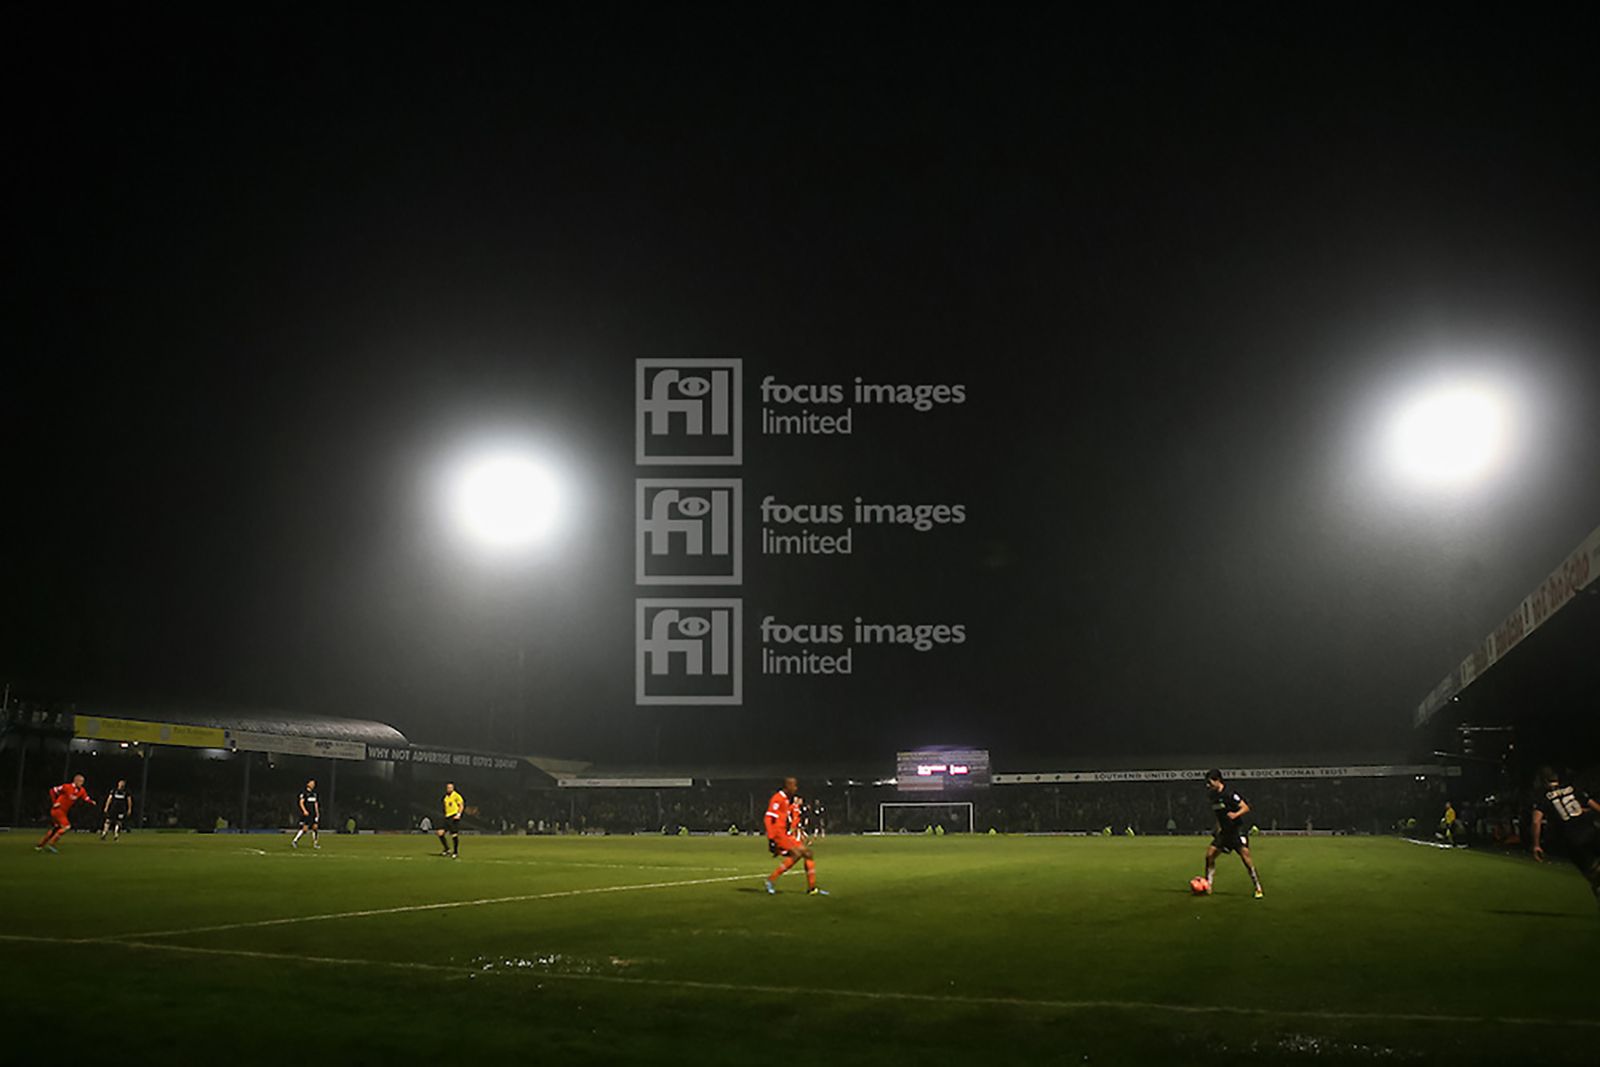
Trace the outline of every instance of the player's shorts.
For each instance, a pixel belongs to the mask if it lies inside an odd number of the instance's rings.
[[[1248,834],[1236,829],[1219,829],[1213,837],[1212,846],[1222,853],[1235,852],[1249,846]]]
[[[459,833],[460,820],[460,816],[449,816],[444,818],[437,828],[439,832],[450,833]]]
[[[1600,875],[1600,839],[1592,836],[1585,840],[1565,843],[1569,859],[1587,876],[1593,878]]]
[[[126,812],[110,812],[105,815],[105,821],[112,824],[120,826],[124,821],[126,817]]]
[[[64,829],[70,829],[70,819],[66,811],[58,809],[51,809],[51,816],[55,826]]]
[[[780,834],[768,838],[769,852],[775,856],[802,850],[805,846],[795,837],[788,834]]]
[[[319,826],[319,814],[303,815],[297,814],[297,820],[299,825],[303,827],[311,827],[315,828]]]

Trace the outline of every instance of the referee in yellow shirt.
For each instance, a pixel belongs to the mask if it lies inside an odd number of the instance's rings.
[[[443,799],[443,820],[436,830],[441,846],[441,855],[452,858],[459,858],[460,819],[464,809],[464,798],[455,789],[454,783],[446,783]],[[447,831],[451,839],[450,844],[445,843]]]

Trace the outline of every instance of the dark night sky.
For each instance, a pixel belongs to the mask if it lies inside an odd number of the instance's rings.
[[[625,759],[661,759],[884,758],[898,746],[949,741],[991,745],[1002,769],[1104,754],[1381,749],[1407,745],[1411,707],[1600,520],[1600,169],[1593,15],[1544,16],[1537,25],[1446,22],[1268,26],[1244,18],[1107,27],[988,14],[877,24],[589,21],[517,8],[474,14],[433,6],[244,14],[8,14],[8,354],[0,383],[0,675],[27,695],[128,708],[220,703],[385,718],[417,739]],[[633,359],[742,355],[750,405],[755,382],[963,382],[972,399],[956,411],[860,413],[853,438],[747,439],[746,499],[951,501],[970,509],[962,529],[867,538],[851,560],[748,561],[746,613],[800,621],[963,622],[973,636],[960,650],[875,654],[851,680],[751,680],[743,709],[635,709],[632,699]],[[426,487],[442,455],[484,426],[526,431],[560,454],[583,498],[559,552],[508,569],[469,558],[442,534]],[[1520,446],[1497,479],[1454,497],[1395,490],[1366,446],[1396,389],[1454,369],[1492,375],[1518,392]],[[526,647],[527,715],[514,715],[517,647]]]

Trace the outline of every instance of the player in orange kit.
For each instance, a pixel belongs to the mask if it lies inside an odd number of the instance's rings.
[[[84,775],[76,774],[71,781],[52,787],[50,791],[52,827],[36,846],[36,850],[47,850],[54,854],[58,852],[55,844],[70,827],[69,811],[79,799],[87,803],[93,803],[84,785]]]
[[[770,852],[775,856],[783,856],[783,862],[764,883],[767,893],[776,894],[775,881],[798,861],[803,860],[810,895],[827,895],[827,891],[819,888],[816,883],[814,856],[800,832],[801,803],[797,795],[798,786],[795,777],[787,777],[782,787],[770,798],[764,821]]]

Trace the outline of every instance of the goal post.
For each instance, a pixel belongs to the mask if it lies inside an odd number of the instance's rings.
[[[913,832],[920,833],[929,827],[943,827],[944,832],[957,832],[970,833],[975,831],[975,817],[974,804],[970,801],[941,801],[937,802],[880,802],[878,833],[883,834]]]

